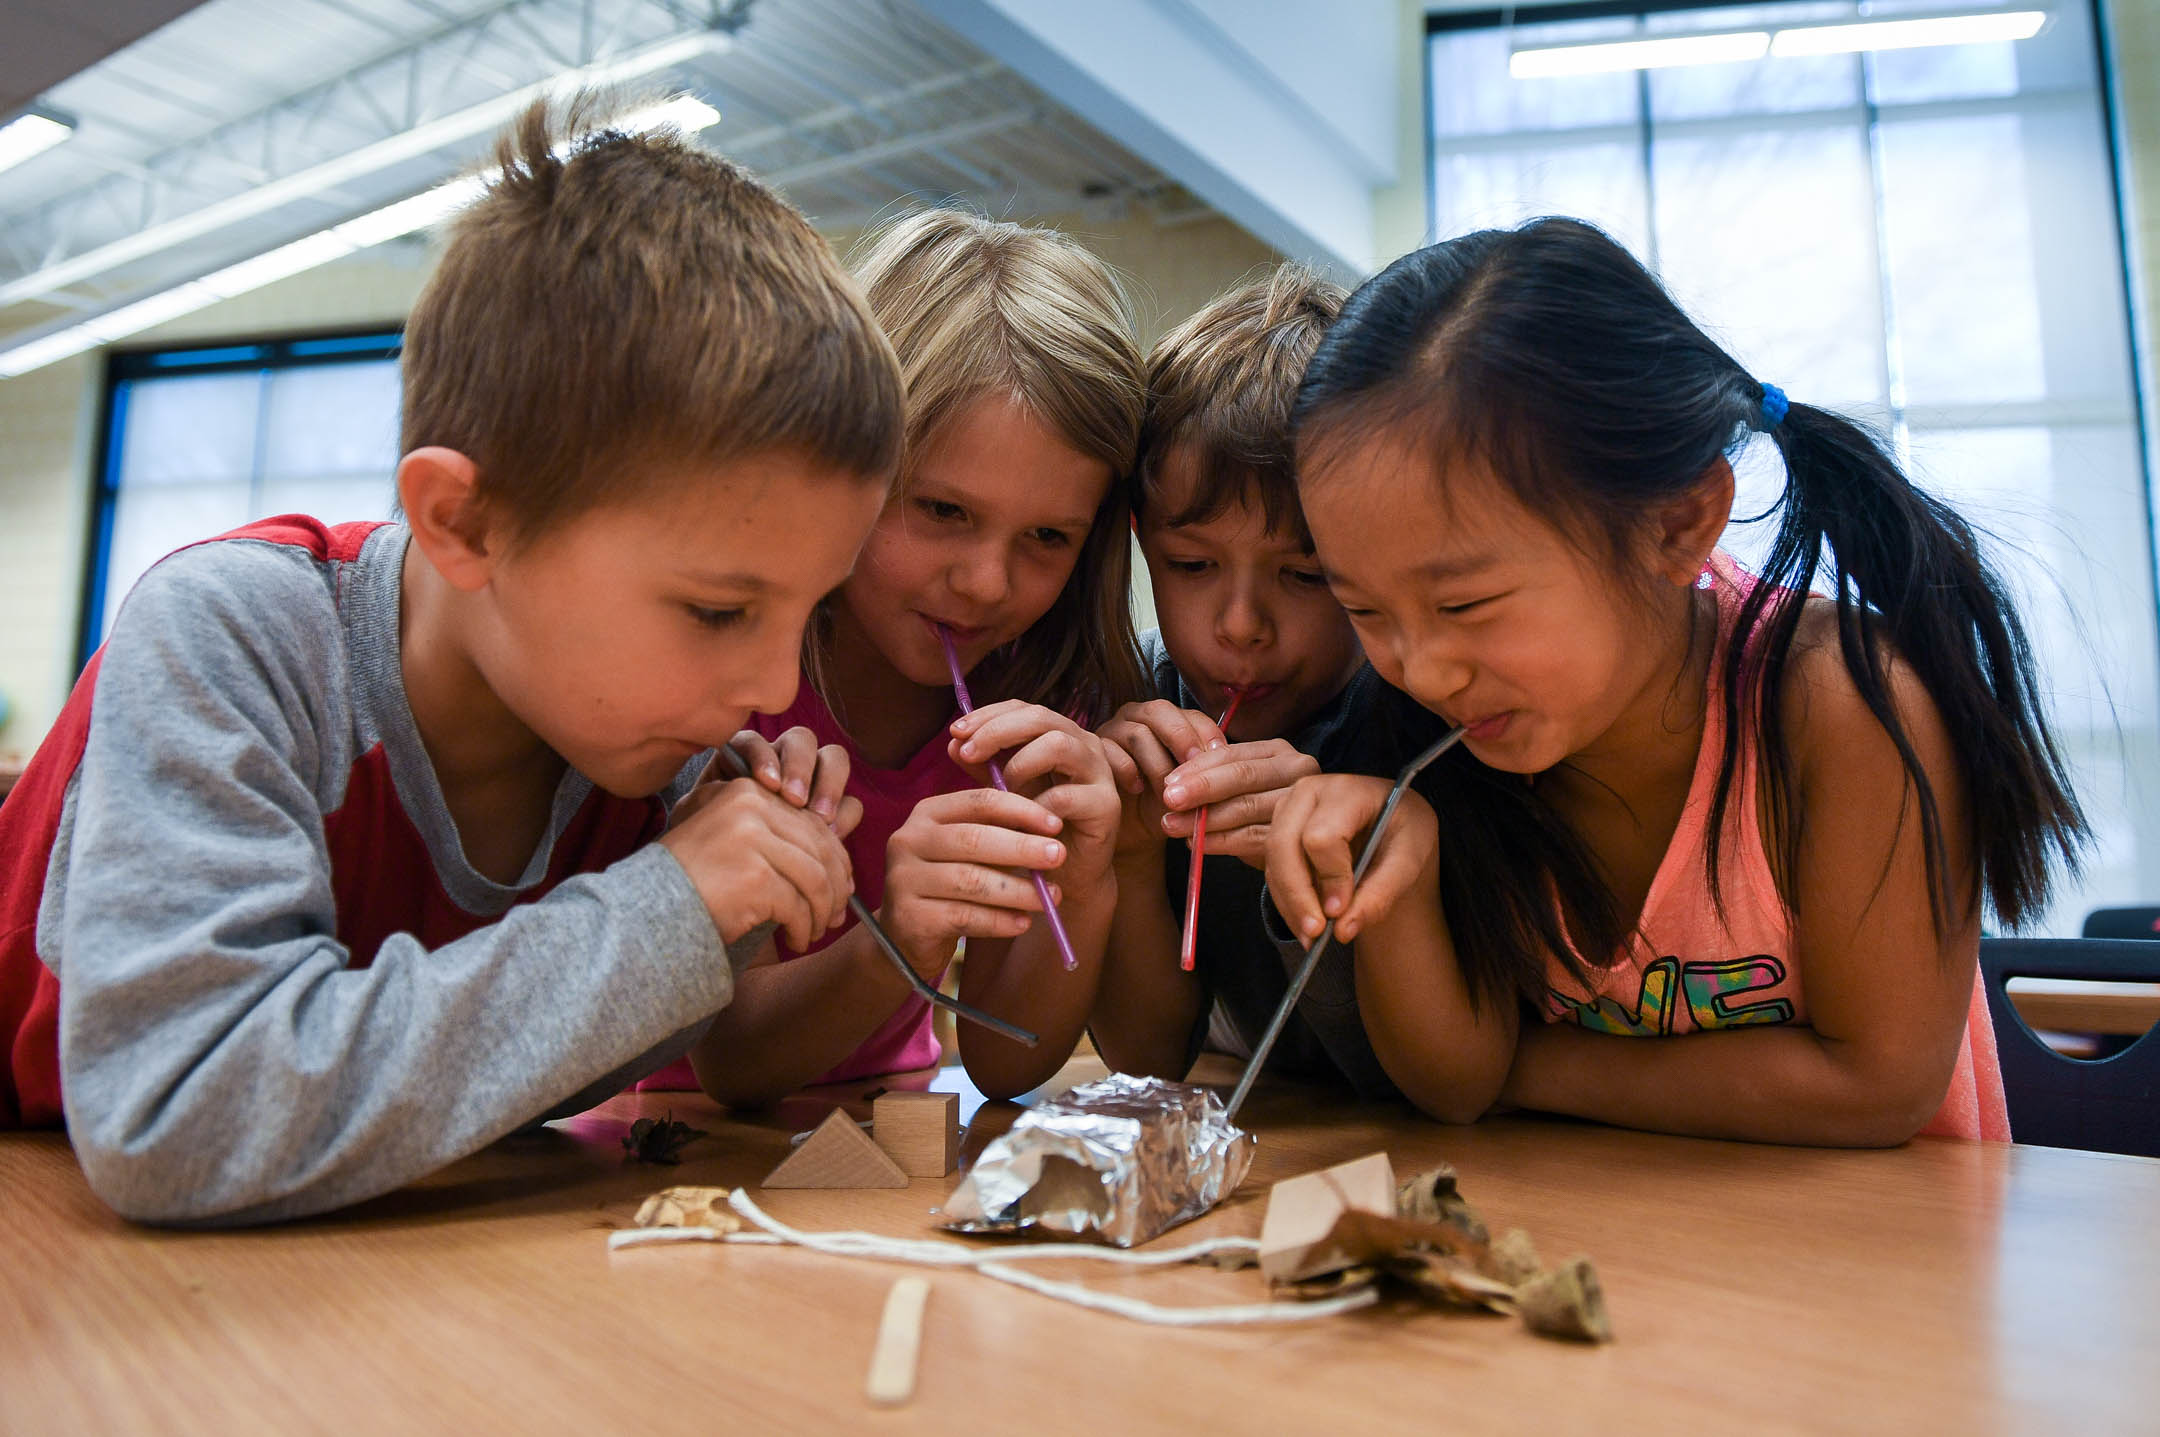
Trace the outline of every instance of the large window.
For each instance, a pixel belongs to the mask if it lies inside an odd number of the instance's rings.
[[[2089,871],[2048,917],[2045,931],[2073,933],[2084,910],[2100,903],[2160,900],[2160,761],[2152,541],[2132,374],[2119,223],[2090,0],[2054,0],[2049,26],[2025,41],[1514,80],[1508,63],[1515,48],[1857,19],[1860,6],[1840,0],[1716,7],[1586,5],[1482,15],[1434,16],[1429,37],[1434,233],[1443,237],[1551,213],[1589,218],[1626,243],[1753,373],[1801,400],[1850,413],[1888,432],[1913,475],[1993,534],[1996,558],[2016,585],[2042,665],[2049,707],[2099,839]],[[1742,455],[1740,515],[1761,513],[1782,480],[1770,447],[1759,439]],[[1736,525],[1727,542],[1744,556],[1767,543],[1767,526]],[[1934,0],[1873,0],[1869,17],[1944,8]]]
[[[330,522],[388,517],[398,453],[399,378],[396,334],[371,333],[116,355],[111,361],[107,428],[82,619],[81,657],[86,661],[104,637],[126,593],[152,564],[176,548],[268,516],[299,511]]]

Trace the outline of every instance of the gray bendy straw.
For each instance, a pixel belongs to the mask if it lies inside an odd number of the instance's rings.
[[[1040,1039],[1034,1033],[990,1014],[938,990],[919,975],[893,942],[873,913],[856,893],[850,892],[847,902],[851,912],[870,934],[879,949],[917,994],[935,1006],[946,1008],[957,1016],[994,1030],[1031,1048],[1038,1045]],[[724,745],[716,751],[738,778],[752,777],[746,760],[730,747]]]
[[[1320,956],[1334,936],[1332,919],[1308,947],[1303,960],[1229,1099],[1224,1121],[1233,1121],[1316,969]],[[1462,738],[1466,730],[1457,726],[1402,768],[1353,870],[1353,889],[1363,878],[1404,791],[1416,776]]]

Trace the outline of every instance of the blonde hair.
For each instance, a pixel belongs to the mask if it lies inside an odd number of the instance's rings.
[[[1188,448],[1199,481],[1183,509],[1160,517],[1168,525],[1201,523],[1256,495],[1267,528],[1311,547],[1297,495],[1291,413],[1305,368],[1347,299],[1347,291],[1300,264],[1284,263],[1258,279],[1220,295],[1156,343],[1148,360],[1148,400],[1132,491],[1134,512],[1146,512],[1166,454],[1181,445]]]
[[[940,426],[977,398],[999,394],[1019,401],[1075,450],[1103,463],[1113,476],[1066,585],[1051,609],[1017,641],[979,666],[977,683],[987,695],[1035,701],[1093,724],[1143,693],[1143,678],[1130,613],[1129,500],[1125,481],[1133,466],[1146,392],[1129,301],[1110,269],[1076,242],[1054,231],[1006,223],[951,209],[931,209],[893,221],[865,237],[852,260],[856,275],[899,360],[907,393],[906,456],[918,456]],[[904,457],[900,483],[904,491],[913,459]]]
[[[635,136],[599,128],[611,103],[587,92],[554,112],[545,100],[530,106],[497,142],[500,177],[455,221],[444,257],[411,311],[403,345],[403,450],[447,445],[475,461],[480,496],[522,540],[624,493],[769,449],[792,448],[867,482],[890,483],[902,453],[904,404],[897,361],[854,283],[802,215],[740,167],[667,132]]]

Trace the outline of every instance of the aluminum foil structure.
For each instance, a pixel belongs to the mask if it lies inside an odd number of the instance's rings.
[[[1012,1232],[1026,1229],[1093,1237],[1119,1247],[1132,1247],[1205,1212],[1236,1190],[1252,1165],[1252,1135],[1229,1123],[1221,1100],[1212,1091],[1159,1079],[1113,1074],[1030,1109],[1005,1133],[989,1144],[945,1204],[945,1227],[964,1232]]]

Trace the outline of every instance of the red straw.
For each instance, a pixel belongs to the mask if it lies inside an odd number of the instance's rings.
[[[1180,962],[1181,969],[1188,972],[1194,970],[1198,909],[1207,817],[1205,806],[1196,814],[1188,879]],[[1226,730],[1242,696],[1242,689],[1228,688],[1229,701],[1218,723],[1218,728]]]

